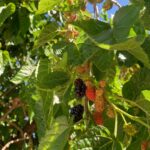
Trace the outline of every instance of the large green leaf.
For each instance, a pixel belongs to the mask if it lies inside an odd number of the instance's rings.
[[[143,48],[149,59],[150,61],[150,36],[148,36],[145,40],[143,44],[140,46]]]
[[[147,54],[145,52],[142,47],[138,46],[140,47],[137,47],[128,51],[128,52],[134,56],[136,58],[142,62],[146,67],[150,68],[150,61]]]
[[[85,131],[81,133],[82,136],[77,137],[77,139],[73,141],[72,142],[71,146],[71,150],[83,149],[94,150],[105,150],[112,149],[113,140],[111,139],[109,130],[105,127],[101,127],[95,126],[96,127],[92,127]],[[96,137],[98,138],[95,138]]]
[[[56,71],[51,71],[50,68],[50,64],[48,60],[41,60],[39,63],[36,73],[37,73],[37,84],[40,88],[47,89],[51,89],[57,87],[55,86],[59,86],[65,84],[69,79],[70,78],[67,72],[61,71],[60,70]]]
[[[34,100],[35,98],[34,106],[32,106],[34,111],[36,124],[37,124],[37,130],[39,139],[44,136],[46,131],[50,126],[51,122],[53,118],[52,116],[53,100],[53,92],[51,91],[47,91],[37,90],[37,94],[33,95],[32,96]]]
[[[145,109],[145,113],[146,111],[149,115],[150,113],[150,108],[149,110],[150,106],[150,91],[148,90],[144,90],[140,93],[142,94],[137,98],[136,102],[139,106],[143,108],[144,111]]]
[[[89,20],[87,21],[80,21],[74,24],[77,26],[81,28],[88,36],[88,38],[93,42],[92,44],[89,40],[83,41],[85,43],[81,44],[83,42],[79,41],[81,46],[79,47],[80,51],[86,53],[82,53],[87,55],[89,54],[92,56],[96,50],[97,48],[93,45],[95,45],[100,48],[108,50],[125,50],[129,52],[130,53],[144,64],[145,64],[146,67],[150,68],[150,63],[148,58],[146,54],[142,48],[140,47],[141,43],[141,36],[143,39],[144,33],[137,31],[139,35],[137,38],[136,32],[131,39],[129,38],[123,41],[118,42],[116,43],[113,37],[113,33],[109,26],[106,24],[102,22],[98,21]],[[118,25],[118,24],[120,25],[118,20],[114,20],[114,24]],[[131,8],[129,7],[130,12],[136,6],[132,6]],[[91,25],[90,27],[90,23],[95,25],[93,29]],[[99,24],[100,25],[96,27],[95,23]],[[94,49],[92,50],[88,50],[86,49]],[[123,17],[119,15],[121,17],[120,20]],[[124,20],[125,19],[124,17],[126,16],[123,16]],[[140,10],[138,7],[138,11]],[[129,26],[128,29],[129,30],[130,30]],[[143,29],[142,26],[141,28]],[[120,29],[119,32],[120,34]],[[83,51],[82,50],[83,47]],[[88,57],[90,57],[89,55]]]
[[[35,42],[34,48],[37,48],[42,46],[46,43],[51,41],[57,34],[58,24],[54,22],[55,23],[51,23],[45,26],[44,28],[41,32],[38,38]]]
[[[18,10],[19,14],[18,12],[19,26],[19,32],[23,35],[29,30],[30,24],[30,20],[28,11],[24,8],[21,8]],[[27,17],[24,17],[25,16]]]
[[[49,131],[48,129],[45,135],[41,140],[39,146],[38,150],[64,150],[64,148],[68,140],[70,131],[70,128],[67,121],[66,117],[63,116],[56,118],[53,123]]]
[[[113,52],[110,52],[103,50],[100,51],[99,50],[93,58],[92,61],[99,70],[103,72],[107,71],[111,66],[113,63]]]
[[[130,29],[133,25],[137,19],[138,19],[141,8],[140,6],[135,5],[131,5],[129,6],[125,6],[119,9],[116,13],[113,20],[113,28],[114,36],[115,38],[118,42],[123,41],[128,37]]]
[[[65,52],[67,52],[67,57],[68,55],[67,60],[67,64],[71,66],[75,66],[81,63],[81,59],[79,51],[76,45],[72,43],[68,43],[65,48]]]
[[[144,15],[142,16],[142,20],[144,23],[145,28],[149,30],[150,30],[150,1],[149,0],[145,0],[145,5],[146,9]]]
[[[35,69],[35,66],[31,64],[27,65],[25,65],[21,67],[21,68],[17,73],[11,80],[11,82],[13,82],[15,84],[19,84],[24,81],[24,80],[29,78],[32,74]]]
[[[38,9],[36,13],[37,14],[41,14],[45,13],[50,10],[53,10],[56,5],[58,5],[59,6],[62,1],[63,0],[40,0],[38,7]]]
[[[64,84],[69,80],[69,76],[68,73],[61,71],[53,71],[55,72],[50,72],[49,74],[41,76],[43,77],[39,79],[38,80],[38,85],[40,88],[47,89],[51,89],[57,87],[55,86],[60,86]]]
[[[80,20],[75,22],[74,25],[78,26],[80,28],[89,35],[91,36],[95,36],[95,35],[100,33],[104,31],[105,30],[106,30],[110,29],[110,25],[104,22],[98,20],[92,19],[88,19],[90,20]]]
[[[127,51],[131,54],[136,58],[142,62],[146,67],[150,68],[150,61],[147,54],[146,53],[140,45],[139,41],[135,38],[129,38],[129,39],[119,43],[115,43],[110,45],[106,44],[103,44],[99,43],[101,44],[96,43],[96,45],[102,48],[109,50],[120,50]]]
[[[150,70],[145,68],[141,69],[140,71],[133,75],[131,79],[126,83],[124,85],[122,90],[123,94],[124,97],[130,99],[136,99],[140,94],[142,90],[150,90]]]
[[[2,26],[5,20],[11,15],[15,12],[16,8],[15,4],[14,3],[10,3],[5,7],[0,9],[2,9],[0,13],[0,26]]]

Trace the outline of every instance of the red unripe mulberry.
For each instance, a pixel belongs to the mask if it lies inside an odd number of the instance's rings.
[[[94,112],[93,116],[94,118],[95,123],[98,125],[103,125],[103,119],[102,114],[98,112]]]
[[[92,88],[87,87],[86,92],[86,97],[89,99],[87,100],[94,101],[96,96],[95,92],[95,88],[94,87]]]

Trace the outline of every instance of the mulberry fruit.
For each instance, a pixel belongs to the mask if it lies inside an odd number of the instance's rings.
[[[82,118],[84,110],[84,107],[80,104],[79,104],[75,106],[70,109],[70,115],[73,116],[73,121],[76,122],[80,121]]]
[[[80,79],[76,79],[74,83],[75,87],[75,93],[77,97],[78,98],[82,98],[85,94],[86,90],[86,86],[83,81],[83,80],[79,78]]]
[[[86,97],[89,99],[87,100],[94,101],[96,96],[95,93],[95,88],[87,88],[86,91]]]
[[[93,115],[95,123],[98,125],[103,125],[103,118],[101,113],[97,112],[96,111]]]

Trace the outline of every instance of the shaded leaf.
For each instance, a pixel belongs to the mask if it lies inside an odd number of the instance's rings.
[[[102,50],[100,52],[99,50],[97,54],[96,52],[96,54],[93,58],[92,60],[95,65],[100,71],[104,72],[108,70],[111,66],[113,63],[113,55],[114,57],[113,52],[110,52]]]
[[[124,97],[130,99],[136,99],[140,94],[142,90],[150,90],[150,75],[149,77],[150,73],[150,70],[145,68],[142,69],[138,72],[132,76],[132,77],[129,81],[125,83],[122,90],[123,94]]]
[[[125,6],[119,9],[116,13],[113,20],[113,26],[114,24],[113,30],[114,36],[116,40],[120,42],[120,41],[124,41],[128,36],[130,29],[137,19],[138,19],[141,7],[135,5],[131,5],[129,6]]]
[[[34,102],[34,106],[32,106],[34,111],[36,124],[37,124],[38,134],[39,139],[40,139],[44,136],[46,131],[49,127],[51,123],[52,118],[53,119],[52,115],[53,101],[53,92],[51,91],[42,91],[38,90],[37,93],[37,95],[32,95],[32,96],[36,101]]]
[[[35,42],[34,48],[37,48],[42,46],[48,42],[50,42],[57,34],[58,24],[54,22],[55,23],[51,23],[45,26],[44,28],[41,32],[38,38]]]
[[[110,25],[104,22],[98,20],[92,19],[88,19],[90,20],[80,20],[75,22],[74,25],[78,26],[80,28],[89,35],[91,36],[95,36],[95,35],[100,33],[104,31],[105,30],[106,30],[110,29]]]
[[[38,80],[38,85],[40,88],[47,89],[51,89],[57,87],[55,86],[59,86],[64,84],[69,80],[69,76],[68,73],[61,71],[55,71],[53,72],[48,73],[50,74],[44,75],[43,74],[42,78]]]
[[[65,84],[69,79],[70,78],[68,73],[63,71],[53,71],[53,73],[50,69],[50,62],[46,59],[44,59],[40,61],[36,71],[37,77],[37,84],[40,88],[47,89],[51,89],[57,87],[55,86],[59,86]]]

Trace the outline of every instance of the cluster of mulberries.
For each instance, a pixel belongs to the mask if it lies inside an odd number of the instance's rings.
[[[70,109],[70,113],[72,117],[73,115],[73,121],[76,122],[80,121],[82,118],[84,110],[84,107],[80,104],[79,104],[75,106]]]
[[[77,97],[78,98],[82,98],[85,94],[86,90],[86,86],[82,79],[78,78],[79,79],[76,79],[74,83],[75,87],[75,93]]]

